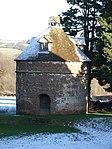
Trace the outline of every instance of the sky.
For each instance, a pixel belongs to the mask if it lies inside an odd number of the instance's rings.
[[[0,39],[10,39],[14,40],[21,39],[28,39],[32,37],[36,36],[44,30],[47,26],[49,17],[53,15],[57,15],[65,11],[69,8],[69,6],[66,1],[67,0],[0,0]]]

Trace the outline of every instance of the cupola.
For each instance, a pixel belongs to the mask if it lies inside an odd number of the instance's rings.
[[[48,22],[49,26],[54,26],[57,27],[55,26],[59,27],[60,25],[60,16],[51,16],[50,18],[49,16],[49,21]]]

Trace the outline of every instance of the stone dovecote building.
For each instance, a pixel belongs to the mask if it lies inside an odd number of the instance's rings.
[[[50,17],[49,23],[49,27],[38,36],[31,41],[29,45],[16,59],[16,94],[17,114],[32,114],[36,115],[51,114],[65,114],[84,113],[86,112],[86,108],[88,92],[88,66],[90,62],[89,58],[76,46],[74,40],[69,37],[66,33],[64,33],[60,26],[60,22],[58,17]]]

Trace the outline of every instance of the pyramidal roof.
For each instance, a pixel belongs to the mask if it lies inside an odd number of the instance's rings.
[[[28,46],[16,59],[16,61],[22,60],[20,61],[28,60],[45,61],[66,61],[70,62],[81,61],[90,61],[90,59],[78,48],[76,46],[73,40],[63,31],[61,27],[50,26],[38,36],[34,38]],[[39,40],[43,37],[47,40],[47,42],[51,44],[51,48],[45,51],[40,52],[40,44]]]

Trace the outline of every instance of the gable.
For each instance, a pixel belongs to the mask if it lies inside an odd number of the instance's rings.
[[[48,43],[48,41],[44,36],[42,37],[38,40],[38,42],[43,43]]]
[[[52,42],[47,36],[43,35],[44,36],[41,36],[39,40],[38,41],[38,42],[43,43],[48,43]]]

